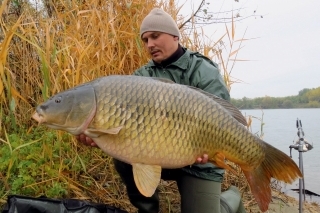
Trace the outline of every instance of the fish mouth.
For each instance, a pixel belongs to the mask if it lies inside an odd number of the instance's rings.
[[[32,116],[32,118],[38,122],[38,124],[44,123],[45,121],[45,120],[42,114],[37,112],[36,110]]]
[[[32,118],[38,122],[38,125],[43,124],[44,124],[50,128],[55,129],[61,129],[61,125],[53,124],[48,124],[46,119],[44,115],[40,112],[38,112],[42,110],[36,110],[32,116]],[[76,128],[74,128],[65,128],[71,131],[74,131],[72,130]]]

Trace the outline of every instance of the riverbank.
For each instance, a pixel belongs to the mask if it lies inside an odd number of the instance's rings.
[[[269,206],[267,213],[299,213],[299,201],[294,198],[284,194],[277,190],[273,190],[272,193],[272,201]],[[319,213],[320,211],[320,204],[315,202],[311,202],[305,201],[307,202],[303,202],[302,212],[305,213]],[[258,206],[256,204],[251,206],[251,205],[246,207],[247,212],[250,213],[260,213]]]
[[[173,181],[161,181],[159,186],[160,192],[160,205],[161,213],[180,213],[180,197],[176,183]],[[266,213],[299,213],[299,204],[298,200],[281,192],[280,190],[273,188],[272,191],[272,200]],[[107,202],[100,201],[100,203],[104,203],[110,205],[118,207],[131,213],[137,212],[136,210],[130,203],[126,194],[125,186],[121,183],[117,181],[118,183],[118,192],[120,192],[118,195],[120,199],[115,200],[115,199],[110,200]],[[243,202],[247,213],[262,213],[259,208],[252,195],[245,187],[240,187],[240,191],[242,195]],[[316,202],[310,202],[308,201],[303,203],[303,213],[320,213],[320,203]],[[5,199],[0,199],[0,211],[6,201]],[[93,201],[88,197],[84,197],[80,198],[75,197],[73,198],[89,200]]]
[[[82,156],[81,161],[85,167],[75,163],[70,163],[61,160],[69,158],[74,159],[71,154],[74,149],[67,149],[72,143],[63,143],[55,142],[52,147],[50,141],[60,141],[50,136],[47,132],[45,139],[50,142],[36,143],[23,147],[19,149],[19,155],[7,155],[10,151],[7,146],[0,147],[0,155],[2,159],[8,159],[9,164],[13,160],[20,163],[12,166],[9,174],[5,174],[8,170],[3,165],[4,170],[0,172],[0,188],[3,187],[3,191],[0,190],[0,210],[5,203],[7,194],[17,194],[38,197],[43,195],[53,198],[73,198],[78,199],[115,206],[132,213],[137,211],[130,203],[127,196],[126,189],[119,176],[114,169],[111,157],[107,156],[98,149],[88,149],[84,146],[75,146],[79,156]],[[231,185],[238,187],[242,195],[242,199],[245,207],[248,213],[261,213],[251,192],[245,177],[239,167],[228,161],[227,162],[234,170],[234,172],[226,171],[223,183],[223,190],[225,190]],[[160,204],[162,213],[180,213],[180,196],[175,181],[161,181],[159,186],[160,194]],[[277,181],[272,181],[272,202],[269,207],[268,213],[299,213],[299,205],[297,200],[281,192],[281,186],[277,185]],[[320,202],[308,202],[304,204],[304,213],[320,213]],[[44,153],[43,149],[52,151],[49,158],[50,164],[39,161]],[[28,174],[36,175],[34,177],[38,182],[30,182],[30,179],[21,179],[24,177],[33,177]],[[34,159],[33,165],[38,165],[33,167],[27,167],[30,163],[30,159]],[[57,164],[65,166],[61,170],[55,169]],[[25,144],[26,140],[22,140],[20,145]],[[64,154],[66,149],[69,155]]]

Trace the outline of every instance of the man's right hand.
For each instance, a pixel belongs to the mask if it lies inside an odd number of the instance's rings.
[[[82,134],[75,136],[78,141],[83,144],[88,146],[97,147],[97,144],[95,143],[94,142],[89,136],[88,138],[85,134]]]
[[[203,154],[203,155],[204,156],[200,157],[197,158],[195,163],[200,164],[204,164],[208,163],[208,155],[207,154]]]

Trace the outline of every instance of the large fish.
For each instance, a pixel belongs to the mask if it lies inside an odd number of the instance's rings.
[[[33,118],[51,128],[63,130],[75,135],[83,133],[89,136],[104,152],[113,157],[132,165],[135,182],[140,192],[146,196],[151,196],[159,184],[162,168],[178,168],[193,164],[197,157],[207,153],[211,162],[222,168],[230,169],[225,162],[225,158],[240,166],[246,177],[252,192],[261,210],[266,212],[271,199],[270,179],[274,178],[278,180],[290,183],[295,179],[302,176],[301,172],[292,159],[282,152],[250,133],[243,124],[247,123],[240,112],[229,103],[215,96],[198,89],[174,83],[168,80],[147,77],[129,76],[109,76],[103,77],[57,94],[52,97],[44,103],[38,106]]]

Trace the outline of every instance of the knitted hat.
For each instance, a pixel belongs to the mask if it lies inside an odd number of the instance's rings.
[[[176,23],[170,15],[161,9],[157,8],[155,8],[146,16],[142,22],[140,29],[140,34],[141,38],[143,34],[144,33],[148,31],[156,31],[165,33],[180,37],[180,35],[179,30]]]

